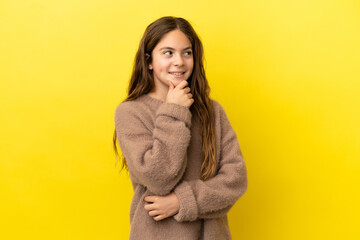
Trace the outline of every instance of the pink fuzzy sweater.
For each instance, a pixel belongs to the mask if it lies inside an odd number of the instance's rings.
[[[135,100],[120,103],[115,112],[115,125],[120,148],[127,161],[134,193],[130,209],[130,239],[140,240],[149,239],[172,240],[195,240],[199,239],[212,240],[222,240],[231,239],[227,217],[227,213],[235,203],[245,192],[247,188],[247,172],[235,131],[233,129],[222,106],[217,101],[212,100],[214,110],[216,145],[217,174],[213,177],[206,181],[200,180],[200,172],[202,161],[200,135],[200,123],[193,118],[190,110],[186,107],[172,103],[166,103],[146,95],[143,95]],[[144,208],[144,197],[150,195],[167,195],[173,190],[180,202],[180,211],[175,215],[160,221],[155,221]]]

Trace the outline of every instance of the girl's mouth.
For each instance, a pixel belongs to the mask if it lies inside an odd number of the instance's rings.
[[[174,77],[181,77],[186,73],[184,72],[170,72],[168,73]]]

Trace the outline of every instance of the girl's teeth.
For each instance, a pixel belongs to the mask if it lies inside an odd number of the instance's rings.
[[[184,73],[171,73],[169,74],[178,75],[182,75]]]

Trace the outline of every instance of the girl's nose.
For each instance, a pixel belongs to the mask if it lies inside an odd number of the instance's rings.
[[[177,66],[182,66],[184,64],[183,57],[182,58],[181,54],[177,54],[174,59],[174,65]]]

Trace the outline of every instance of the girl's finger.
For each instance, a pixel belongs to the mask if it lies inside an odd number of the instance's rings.
[[[182,89],[189,84],[188,83],[186,80],[184,80],[180,82],[176,87],[176,88],[181,89]]]
[[[155,200],[155,196],[147,196],[143,199],[147,202],[154,202]]]
[[[155,217],[159,215],[158,211],[154,210],[153,211],[149,211],[149,216],[154,217],[155,215]]]
[[[156,209],[154,205],[155,204],[145,204],[144,209],[148,211],[150,211]]]
[[[184,89],[186,93],[192,92],[190,91],[192,90],[188,87]]]
[[[165,218],[163,215],[159,215],[152,218],[156,221],[159,221]]]
[[[175,88],[174,84],[170,81],[169,82],[168,80],[170,89],[174,89]]]

